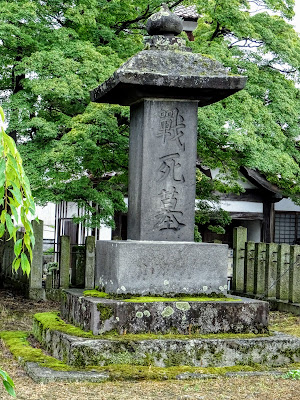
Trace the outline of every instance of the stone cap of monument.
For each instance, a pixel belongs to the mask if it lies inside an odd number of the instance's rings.
[[[192,53],[190,49],[185,46],[185,39],[176,36],[182,31],[181,18],[170,12],[165,5],[159,13],[152,15],[147,22],[147,31],[151,36],[145,39],[146,48],[132,57],[126,62],[105,82],[91,92],[91,100],[96,102],[126,105],[131,105],[145,98],[161,98],[179,100],[195,100],[199,102],[199,106],[204,106],[221,100],[244,88],[247,78],[243,76],[232,75],[221,63],[201,54]]]

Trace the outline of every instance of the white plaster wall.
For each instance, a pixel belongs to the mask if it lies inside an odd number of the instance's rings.
[[[288,198],[289,199],[282,199],[280,202],[276,203],[275,204],[275,211],[287,211],[300,212],[300,206],[297,206],[292,200]]]
[[[262,213],[263,211],[263,205],[262,203],[258,203],[245,201],[227,201],[223,200],[222,202],[221,200],[221,207],[225,210],[229,212],[238,212],[257,213]]]
[[[47,203],[47,205],[42,207],[43,206],[36,206],[36,213],[35,217],[37,217],[44,222],[44,233],[43,235],[44,239],[49,239],[54,240],[54,236],[55,234],[54,230],[55,220],[55,204],[53,203]]]

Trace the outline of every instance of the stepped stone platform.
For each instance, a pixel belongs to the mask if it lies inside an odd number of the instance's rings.
[[[163,335],[149,339],[142,339],[133,335],[117,335],[109,337],[104,335],[92,339],[73,336],[57,330],[51,330],[48,325],[44,327],[41,319],[35,318],[33,331],[36,338],[51,355],[76,368],[92,366],[126,365],[162,367],[180,366],[203,367],[228,367],[238,365],[250,365],[259,364],[274,367],[286,365],[295,362],[300,362],[300,339],[289,335],[281,334],[251,338],[231,338],[225,339],[209,338],[189,338],[181,339],[163,338]]]
[[[219,301],[188,301],[179,299],[174,301],[148,302],[127,302],[123,300],[117,300],[93,297],[84,297],[81,289],[68,289],[65,293],[61,308],[61,314],[62,318],[86,331],[92,331],[94,335],[102,334],[106,332],[114,331],[120,334],[126,333],[159,333],[163,334],[170,333],[187,334],[194,332],[203,334],[216,333],[226,333],[230,332],[239,333],[244,332],[265,333],[268,329],[268,312],[269,306],[267,302],[235,296]]]

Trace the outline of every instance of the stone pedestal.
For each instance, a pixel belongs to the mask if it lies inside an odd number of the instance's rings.
[[[195,185],[197,127],[197,102],[185,101],[154,100],[149,99],[142,101],[131,107],[129,170],[129,200],[128,223],[128,239],[139,240],[172,241],[194,241]]]
[[[187,242],[122,241],[98,241],[96,249],[96,277],[95,284],[109,293],[152,294],[171,294],[186,293],[190,294],[211,293],[227,293],[227,245]]]

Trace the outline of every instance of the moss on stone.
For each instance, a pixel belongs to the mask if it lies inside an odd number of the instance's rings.
[[[156,295],[146,296],[140,296],[136,294],[133,295],[129,294],[110,294],[96,290],[85,290],[82,294],[86,297],[106,298],[109,299],[122,300],[126,302],[135,302],[139,303],[150,302],[164,302],[173,301],[190,302],[194,301],[198,302],[211,301],[242,301],[239,299],[231,298],[226,296],[223,294],[218,294],[214,293],[210,294],[196,295],[188,296],[185,294],[177,294],[173,296],[164,297]]]
[[[86,290],[83,292],[83,296],[88,297],[106,298],[111,298],[110,295],[104,292],[93,289],[95,290]]]
[[[15,358],[23,364],[26,362],[37,362],[40,366],[55,369],[67,371],[74,369],[53,357],[44,354],[42,350],[38,348],[32,348],[27,339],[30,333],[22,331],[0,331],[0,337],[5,343]]]
[[[58,312],[51,312],[47,313],[41,313],[35,314],[35,320],[39,325],[40,332],[38,336],[42,337],[42,330],[45,329],[55,330],[78,337],[98,339],[105,339],[125,341],[132,341],[160,339],[176,339],[180,340],[199,339],[250,339],[260,337],[266,337],[271,336],[268,334],[238,333],[203,334],[193,333],[187,335],[179,334],[175,332],[171,332],[167,334],[155,334],[151,333],[139,334],[128,334],[124,335],[120,334],[115,330],[97,336],[93,335],[91,331],[87,332],[79,328],[65,322],[60,318]]]
[[[278,370],[283,371],[289,369],[300,369],[300,363],[293,363],[285,367],[271,368],[267,366],[253,363],[252,366],[243,365],[239,365],[228,367],[199,367],[183,366],[155,367],[151,365],[153,358],[149,356],[145,361],[148,365],[137,365],[119,364],[100,366],[91,365],[86,368],[79,368],[83,365],[78,358],[76,367],[71,367],[60,361],[43,353],[41,349],[32,348],[27,339],[29,333],[20,331],[1,331],[0,336],[17,360],[23,364],[26,362],[35,362],[44,367],[51,368],[55,370],[67,371],[82,370],[91,370],[99,372],[107,372],[109,375],[109,380],[117,380],[121,381],[128,380],[157,380],[176,379],[178,375],[185,374],[191,378],[197,378],[196,374],[203,375],[201,374],[223,375],[236,372],[248,372]],[[177,358],[182,361],[182,355],[179,354]]]
[[[107,320],[113,316],[114,314],[114,312],[111,306],[106,304],[98,303],[97,306],[97,310],[99,311],[100,315],[101,322],[103,322]]]

